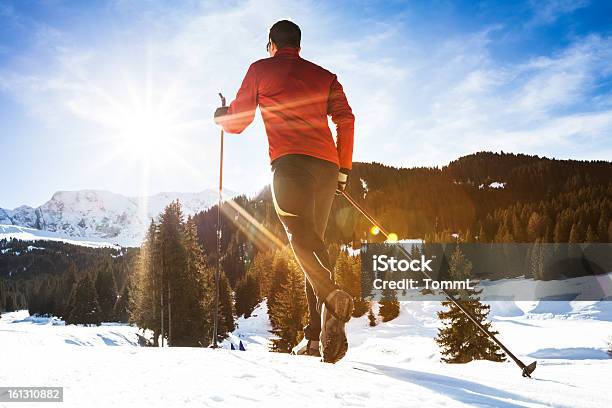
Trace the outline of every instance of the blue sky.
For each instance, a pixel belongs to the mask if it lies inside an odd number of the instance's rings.
[[[102,189],[132,195],[172,191],[198,191],[216,186],[218,162],[218,131],[209,117],[218,103],[217,92],[222,90],[231,100],[250,62],[266,56],[267,28],[278,19],[291,18],[303,28],[302,56],[337,73],[356,115],[355,160],[406,166],[435,166],[479,150],[507,151],[577,159],[612,159],[612,2],[559,0],[518,2],[418,1],[225,1],[128,1],[0,0],[0,154],[4,176],[0,185],[0,207],[13,208],[22,204],[41,205],[57,190]],[[236,191],[255,192],[269,181],[267,142],[259,114],[254,124],[241,135],[227,135],[225,185]]]

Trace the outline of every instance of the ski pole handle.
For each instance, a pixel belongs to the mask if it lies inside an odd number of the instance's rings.
[[[220,93],[218,93],[219,96],[221,100],[222,105],[220,106],[225,107],[226,105],[226,98]]]

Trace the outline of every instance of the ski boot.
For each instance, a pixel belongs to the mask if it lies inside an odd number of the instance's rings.
[[[329,294],[322,305],[321,316],[322,329],[320,340],[320,353],[324,362],[335,363],[344,357],[348,348],[348,343],[345,330],[346,323],[350,320],[353,309],[353,299],[349,294],[341,290],[337,289]]]

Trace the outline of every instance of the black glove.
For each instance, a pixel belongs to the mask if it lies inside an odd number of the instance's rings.
[[[350,172],[350,170],[345,168],[340,168],[339,174],[338,177],[338,184],[336,192],[337,196],[338,195],[345,191],[347,183],[348,183],[348,179]]]
[[[217,108],[214,114],[214,120],[217,125],[221,125],[222,120],[221,118],[226,115],[227,115],[229,107],[225,106]]]

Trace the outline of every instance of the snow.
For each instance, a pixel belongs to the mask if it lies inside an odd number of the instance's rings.
[[[362,199],[363,197],[364,199],[369,191],[369,189],[366,180],[362,178],[360,178],[360,180],[362,187],[364,191]]]
[[[602,359],[606,360],[610,358],[607,352],[596,348],[576,347],[562,349],[550,348],[542,349],[530,354],[530,356],[535,358],[576,360],[597,359]]]
[[[96,248],[104,247],[119,248],[119,247],[104,240],[97,238],[90,238],[86,240],[81,240],[73,238],[65,234],[57,232],[45,231],[26,227],[11,225],[0,225],[0,240],[4,239],[9,240],[14,239],[24,241],[37,241],[41,240],[46,241],[57,241],[77,245]],[[28,246],[28,251],[31,251],[35,249],[43,249],[32,246]],[[6,248],[2,253],[8,252],[11,248]]]
[[[488,188],[495,189],[501,189],[505,188],[506,183],[504,182],[499,182],[495,181],[488,184]],[[479,189],[481,189],[485,188],[485,184],[480,184],[479,187]]]
[[[29,316],[27,309],[15,312],[2,314],[0,321],[0,349],[17,350],[26,350],[32,347],[48,348],[54,351],[58,346],[61,350],[64,346],[138,346],[137,328],[126,324],[110,323],[104,323],[100,326],[66,325],[64,321],[55,317],[47,317]]]
[[[570,300],[578,303],[588,301],[609,299],[612,294],[612,272],[609,273],[557,280],[544,281],[521,277],[492,280],[484,279],[478,281],[478,286],[482,291],[479,298],[486,301],[521,301],[525,299],[550,300]],[[553,308],[549,311],[556,314],[571,312],[572,308],[568,302],[541,302],[537,313],[546,313],[548,308]],[[442,293],[425,295],[417,291],[409,291],[405,294],[400,294],[398,299],[407,301],[414,300],[438,300],[443,297]],[[511,308],[516,307],[514,302],[498,302],[496,307]],[[516,311],[507,310],[503,313],[516,313]]]
[[[237,349],[240,341],[246,346],[248,351],[268,351],[269,339],[272,337],[270,332],[272,329],[268,316],[268,309],[265,300],[255,308],[250,317],[245,319],[243,315],[237,319],[237,328],[221,345],[223,348],[230,349],[232,343]]]
[[[55,385],[64,387],[64,406],[136,406],[159,407],[177,406],[244,407],[362,407],[366,406],[397,407],[463,407],[467,406],[506,407],[597,407],[612,406],[612,393],[608,385],[612,374],[612,359],[606,358],[605,341],[612,333],[611,302],[495,302],[491,318],[500,338],[525,362],[539,361],[532,379],[523,379],[515,364],[481,361],[458,365],[441,364],[438,349],[433,339],[440,324],[435,314],[442,307],[438,301],[401,302],[401,313],[398,319],[369,328],[367,316],[351,320],[348,326],[350,349],[345,358],[336,365],[323,364],[316,358],[267,352],[266,345],[271,336],[265,301],[247,319],[239,318],[237,330],[223,344],[224,349],[188,348],[136,348],[136,328],[125,325],[105,325],[97,327],[66,326],[53,318],[27,318],[27,312],[6,313],[0,320],[0,352],[2,356],[0,383],[14,385]],[[228,350],[230,341],[237,345],[239,340],[245,344],[246,352]],[[125,347],[104,347],[117,344]]]

